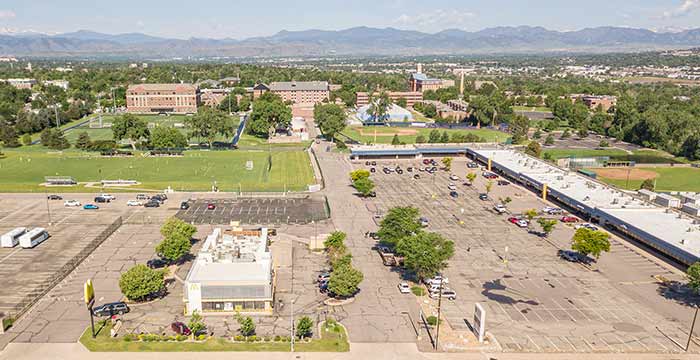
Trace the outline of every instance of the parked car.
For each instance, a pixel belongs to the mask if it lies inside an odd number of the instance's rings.
[[[111,303],[107,303],[93,308],[93,313],[95,316],[106,317],[110,317],[116,314],[121,315],[125,314],[130,312],[130,309],[126,303],[122,302],[115,302]]]
[[[375,173],[376,172],[376,168],[372,167],[371,169],[370,167],[370,171],[371,173]]]
[[[579,253],[574,251],[568,250],[558,250],[557,255],[561,258],[567,261],[574,262],[579,262],[581,258]]]
[[[146,265],[150,268],[153,269],[157,269],[165,267],[169,264],[169,263],[161,258],[155,258],[147,261]]]
[[[215,204],[211,203],[208,203],[207,206],[207,210],[215,210],[216,208]]]
[[[186,201],[182,202],[181,201],[180,208],[180,209],[185,210],[189,209],[190,207],[189,203]]]
[[[458,181],[459,179],[460,178],[453,174],[451,175],[450,175],[449,179],[453,181]]]
[[[479,199],[483,201],[487,201],[489,199],[487,194],[486,193],[483,193],[479,194]]]
[[[413,172],[414,170],[414,168],[412,167],[407,167],[406,171],[409,172]]]
[[[461,184],[464,186],[472,186],[472,183],[468,182],[465,182]]]
[[[542,210],[542,212],[546,214],[553,215],[558,215],[563,213],[563,210],[559,208],[546,206]]]
[[[511,183],[505,180],[498,180],[497,183],[497,185],[501,186],[505,186],[510,184]]]
[[[414,174],[413,178],[416,179],[420,179],[420,175],[418,174]]]
[[[424,159],[423,162],[424,165],[428,165],[431,164],[431,161],[428,159]]]
[[[100,196],[98,196],[94,198],[94,202],[99,203],[109,203],[111,200],[107,198]]]
[[[144,204],[145,209],[146,208],[155,208],[160,206],[160,202],[159,202],[155,200],[151,200]]]
[[[404,282],[398,284],[398,288],[400,292],[400,293],[404,293],[404,294],[412,292],[411,291],[411,289],[408,283]]]
[[[442,292],[442,298],[445,298],[451,300],[455,300],[456,298],[456,293],[455,291],[448,288],[443,287]],[[429,293],[429,297],[433,299],[436,299],[440,297],[440,290],[438,289]]]
[[[376,166],[377,164],[377,162],[376,161],[372,161],[371,164],[372,166]]]
[[[165,202],[166,199],[167,201],[167,196],[164,194],[158,194],[151,197],[150,200],[155,201],[162,202],[160,203]]]
[[[518,226],[519,227],[524,228],[528,227],[528,221],[517,217],[511,217],[507,219],[509,220],[508,221]]]
[[[453,198],[458,198],[459,196],[459,195],[456,191],[452,191],[448,194]]]
[[[560,220],[561,222],[568,223],[575,223],[579,221],[579,219],[573,216],[562,216]]]
[[[507,211],[506,207],[502,204],[496,204],[493,209],[498,213],[501,214],[506,213]]]
[[[187,336],[191,335],[191,331],[184,323],[180,322],[174,322],[172,323],[171,324],[171,330],[175,332],[178,335],[183,335]]]
[[[116,197],[110,194],[106,194],[102,193],[104,194],[99,195],[100,197],[110,200],[110,201],[115,200],[116,200]]]
[[[478,168],[478,164],[474,162],[469,162],[468,164],[467,162],[467,167],[470,168]]]
[[[456,187],[454,183],[449,183],[447,187],[448,187],[448,189],[453,191],[456,190]]]
[[[422,216],[419,220],[421,226],[423,227],[427,227],[429,224],[429,220],[427,218],[423,217]]]
[[[320,274],[319,273],[317,280],[319,282],[327,281],[330,279],[331,273],[329,272],[324,272]]]
[[[483,177],[487,179],[495,179],[499,177],[495,174],[487,171],[484,171],[482,174]]]
[[[141,206],[144,204],[140,201],[136,200],[128,200],[127,202],[127,206]]]
[[[599,228],[589,223],[581,223],[583,224],[578,224],[573,227],[576,229],[585,228],[589,229],[593,231],[597,231],[598,229]]]
[[[149,196],[144,194],[137,194],[136,197],[137,200],[148,200],[149,198]]]
[[[448,278],[438,274],[432,278],[426,279],[424,281],[425,284],[429,286],[434,285],[440,285],[440,281],[442,281],[444,288],[444,285],[449,284],[449,280]]]
[[[64,202],[64,206],[67,207],[80,207],[81,205],[81,203],[79,201],[75,200],[68,200]]]
[[[63,200],[63,198],[61,196],[57,195],[50,195],[46,198],[48,198],[48,200]]]
[[[100,207],[94,204],[85,204],[83,207],[84,210],[96,210]]]

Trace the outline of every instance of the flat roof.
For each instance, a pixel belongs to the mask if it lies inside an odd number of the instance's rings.
[[[324,81],[319,81],[301,82],[293,81],[291,82],[274,82],[269,85],[269,89],[272,91],[328,91],[329,87],[328,82]]]
[[[475,149],[474,152],[506,168],[540,184],[546,184],[549,188],[557,191],[584,205],[624,221],[663,241],[700,257],[700,226],[696,225],[691,217],[645,201],[637,197],[574,172],[560,168],[511,149]]]

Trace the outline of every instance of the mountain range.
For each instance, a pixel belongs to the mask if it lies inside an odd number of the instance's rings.
[[[615,27],[603,27],[587,28],[575,31],[554,31],[541,27],[519,26],[515,27],[495,27],[473,32],[456,29],[449,29],[433,34],[416,31],[387,28],[358,27],[335,31],[327,30],[281,31],[271,36],[242,39],[209,39],[205,38],[173,39],[151,36],[140,33],[107,34],[84,30],[53,35],[30,32],[0,33],[0,55],[51,57],[156,57],[160,58],[181,57],[261,57],[349,55],[361,56],[414,55],[448,55],[528,53],[603,52],[631,52],[693,47],[700,46],[700,28],[675,32],[656,32],[646,29]]]

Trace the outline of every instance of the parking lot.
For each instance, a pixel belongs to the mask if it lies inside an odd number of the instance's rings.
[[[198,199],[189,201],[190,208],[177,212],[177,217],[185,221],[195,224],[228,224],[232,221],[239,221],[244,224],[259,225],[306,224],[328,218],[325,202],[321,197],[304,197],[291,196],[287,197],[264,198],[260,197],[239,197],[223,199]],[[212,210],[210,205],[214,205]]]
[[[572,226],[559,223],[546,241],[506,221],[509,215],[498,215],[491,209],[498,199],[509,197],[513,200],[508,206],[510,214],[521,214],[527,209],[541,209],[545,204],[532,193],[515,185],[493,186],[489,201],[480,201],[477,194],[485,192],[485,182],[479,169],[467,169],[463,159],[455,159],[451,172],[463,178],[470,171],[480,175],[473,186],[461,185],[467,180],[449,181],[449,173],[441,170],[434,175],[419,171],[420,179],[413,179],[413,172],[383,174],[381,166],[422,166],[416,160],[380,161],[372,178],[375,182],[377,197],[366,200],[367,210],[381,214],[395,206],[417,206],[430,223],[428,230],[437,232],[455,242],[455,254],[444,274],[450,278],[449,286],[457,292],[458,300],[443,302],[442,312],[451,327],[468,331],[475,303],[486,305],[487,331],[492,333],[504,351],[525,352],[679,352],[680,348],[668,339],[688,338],[682,329],[688,326],[658,309],[676,306],[656,294],[651,276],[656,275],[677,279],[681,277],[614,240],[611,254],[605,254],[592,270],[579,264],[563,261],[557,257],[557,250],[568,248],[573,231]],[[448,185],[451,181],[457,186],[458,198],[450,198]],[[355,164],[355,168],[366,168],[363,162]],[[540,229],[536,224],[530,228]]]

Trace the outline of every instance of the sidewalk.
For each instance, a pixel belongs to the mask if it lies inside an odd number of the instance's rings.
[[[36,360],[46,359],[57,360],[91,360],[97,358],[104,360],[121,359],[138,360],[155,360],[167,357],[170,360],[190,360],[194,357],[200,360],[212,360],[238,358],[243,358],[249,360],[284,360],[291,359],[314,360],[353,360],[364,359],[413,360],[486,360],[494,359],[501,360],[553,360],[557,359],[596,360],[626,360],[632,358],[636,360],[671,360],[699,359],[698,355],[684,354],[612,354],[590,353],[586,354],[578,353],[574,354],[510,353],[419,353],[414,343],[351,343],[351,351],[346,353],[281,353],[259,352],[236,352],[162,353],[90,353],[78,343],[54,343],[50,344],[12,343],[0,354],[0,360],[23,360],[27,359]]]

